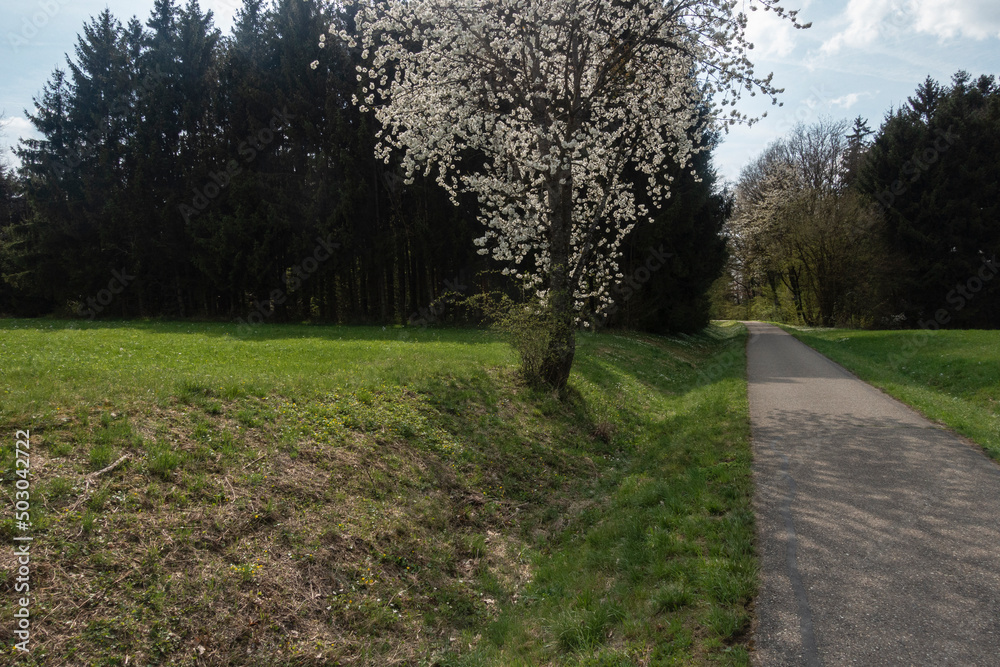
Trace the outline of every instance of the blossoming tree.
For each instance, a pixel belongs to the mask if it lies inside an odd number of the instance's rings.
[[[716,125],[755,121],[732,108],[743,93],[777,96],[770,77],[758,77],[747,55],[746,17],[732,0],[346,0],[355,9],[356,35],[332,26],[330,31],[362,51],[359,79],[364,91],[356,103],[373,110],[381,125],[380,157],[398,154],[409,177],[419,170],[435,177],[455,198],[462,191],[477,194],[485,233],[475,243],[536,292],[554,321],[542,380],[561,389],[568,379],[575,350],[574,329],[611,304],[610,287],[621,276],[617,262],[621,243],[637,222],[650,219],[650,211],[637,200],[636,187],[644,187],[654,207],[670,195],[670,182],[660,174],[668,160],[685,166],[697,146],[698,109],[708,107]],[[777,5],[777,0],[746,0],[751,9],[770,10],[801,28],[794,13]],[[622,177],[628,164],[646,177],[643,184]]]

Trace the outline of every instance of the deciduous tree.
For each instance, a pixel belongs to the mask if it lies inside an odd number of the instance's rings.
[[[331,26],[346,42],[363,50],[361,106],[373,108],[384,129],[379,154],[386,159],[397,151],[408,174],[433,172],[454,197],[466,190],[478,195],[484,232],[476,243],[536,292],[555,322],[542,379],[556,389],[566,385],[575,351],[574,327],[586,318],[589,303],[598,311],[611,305],[610,286],[621,277],[618,262],[620,246],[637,221],[650,219],[653,212],[636,197],[636,183],[622,175],[630,165],[645,177],[645,189],[653,208],[660,207],[672,191],[662,168],[671,161],[687,166],[697,145],[688,132],[698,121],[700,105],[708,106],[716,123],[753,122],[732,107],[745,91],[776,97],[770,76],[758,77],[748,56],[745,15],[726,0],[357,0],[360,38]],[[773,0],[756,0],[745,5],[775,12],[799,27],[794,11],[786,11]]]
[[[796,319],[804,323],[822,325],[871,323],[884,299],[884,290],[893,267],[883,246],[882,217],[875,207],[848,185],[854,144],[848,133],[848,122],[825,120],[810,126],[799,125],[787,137],[773,144],[743,171],[737,190],[736,213],[728,225],[732,253],[739,263],[736,268],[745,284],[771,294],[774,318],[782,317],[784,309],[779,288],[783,287],[791,297]]]

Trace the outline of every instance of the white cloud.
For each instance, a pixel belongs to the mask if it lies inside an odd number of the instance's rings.
[[[870,96],[870,93],[862,92],[864,93],[850,93],[830,100],[831,105],[840,107],[846,110],[850,109],[853,106],[864,96],[865,97]]]
[[[10,166],[19,164],[18,158],[14,155],[13,150],[21,139],[30,138],[40,138],[41,136],[25,117],[18,116],[10,116],[0,119],[0,162]]]
[[[886,19],[895,16],[901,5],[900,0],[850,0],[841,21],[847,24],[846,28],[825,42],[821,48],[825,54],[834,54],[845,48],[861,48],[874,42],[879,36],[881,30],[885,27]]]
[[[0,134],[5,135],[9,138],[16,137],[26,136],[34,132],[34,128],[27,119],[19,116],[13,116],[0,119]]]
[[[823,54],[832,55],[846,48],[863,48],[872,44],[880,37],[900,32],[926,33],[945,39],[964,37],[980,40],[1000,36],[1000,3],[995,0],[850,0],[840,20],[845,27],[824,43],[821,48]]]
[[[789,20],[778,18],[773,12],[765,11],[748,12],[747,38],[754,46],[753,57],[757,59],[773,57],[784,57],[790,54],[795,48],[795,40],[793,36],[796,31]]]
[[[995,0],[912,0],[910,9],[913,15],[914,27],[917,31],[931,34],[943,39],[949,39],[957,37],[964,37],[980,40],[991,38],[1000,38],[1000,4]]]

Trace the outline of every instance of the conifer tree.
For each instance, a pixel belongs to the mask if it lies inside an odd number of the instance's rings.
[[[1000,327],[1000,313],[994,305],[1000,292],[1000,280],[994,280],[995,259],[1000,252],[1000,165],[997,161],[1000,141],[996,128],[1000,120],[1000,92],[993,77],[980,77],[974,83],[966,72],[958,72],[946,88],[927,78],[907,106],[888,115],[877,135],[860,172],[858,189],[880,204],[886,221],[887,244],[896,250],[904,270],[893,301],[894,310],[911,326]]]

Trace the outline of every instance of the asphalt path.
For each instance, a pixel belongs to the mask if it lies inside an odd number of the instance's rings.
[[[759,552],[762,558],[761,587],[755,602],[756,619],[753,630],[753,663],[762,667],[793,665],[951,665],[1000,666],[1000,467],[971,444],[872,387],[775,326],[747,322],[749,399],[753,434],[755,495]]]

